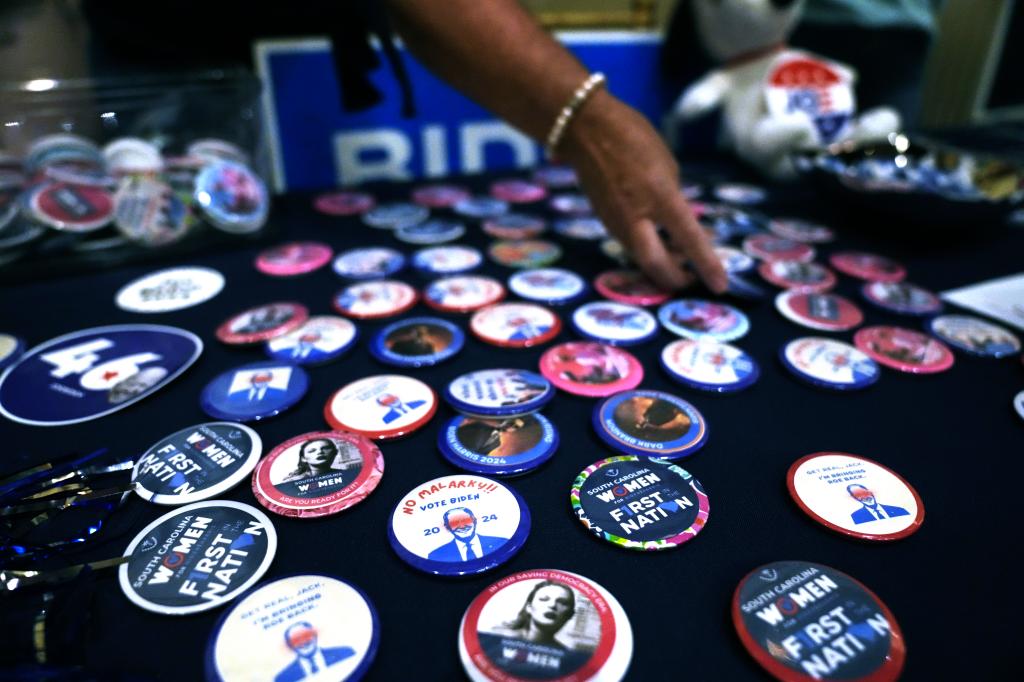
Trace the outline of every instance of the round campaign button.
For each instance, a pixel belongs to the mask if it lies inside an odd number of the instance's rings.
[[[753,257],[736,248],[728,246],[714,246],[714,251],[720,260],[724,270],[728,273],[741,273],[749,271],[755,267],[755,261]]]
[[[604,400],[595,407],[592,422],[596,432],[601,439],[614,448],[626,454],[643,457],[655,457],[672,460],[687,457],[695,453],[706,443],[708,431],[704,418],[692,404],[668,393],[650,390],[631,390],[618,393]]]
[[[388,317],[400,314],[412,308],[418,300],[418,293],[412,286],[397,280],[375,280],[350,285],[335,295],[333,302],[334,309],[347,316],[359,319],[375,319]]]
[[[241,424],[228,422],[211,422],[188,427],[165,437],[152,446],[136,460],[132,476],[135,492],[148,501],[164,505],[181,505],[208,499],[231,489],[250,474],[262,454],[262,441],[254,430]]]
[[[698,339],[709,338],[726,342],[740,338],[750,330],[750,324],[746,315],[732,306],[696,299],[680,299],[663,304],[658,310],[658,319],[667,330],[682,337]]]
[[[194,141],[187,146],[185,153],[189,156],[198,158],[208,162],[222,160],[236,161],[240,163],[247,163],[248,155],[237,145],[222,139],[214,138],[203,138]]]
[[[546,222],[541,218],[529,215],[514,213],[510,213],[498,216],[484,220],[482,224],[483,232],[498,239],[511,240],[529,239],[542,234],[547,228]]]
[[[396,229],[395,236],[398,240],[407,243],[419,245],[432,244],[439,244],[453,241],[462,237],[465,233],[466,229],[464,224],[460,222],[440,219],[431,219],[412,225],[404,226]]]
[[[395,230],[405,227],[415,225],[424,221],[429,217],[429,210],[425,207],[410,203],[402,202],[395,202],[376,206],[362,214],[362,219],[365,224],[373,228]]]
[[[127,284],[120,289],[115,296],[115,304],[123,310],[140,313],[156,313],[180,310],[202,303],[215,297],[223,288],[225,280],[222,274],[215,270],[203,267],[176,267],[151,273]]]
[[[829,261],[833,268],[846,275],[869,281],[896,282],[905,278],[906,272],[903,266],[885,257],[869,253],[853,251],[845,251],[832,254]]]
[[[798,506],[814,520],[834,531],[863,540],[888,541],[904,538],[916,532],[924,521],[925,510],[922,501],[916,490],[905,480],[887,467],[861,456],[836,452],[818,452],[795,461],[787,473],[787,485],[791,496]]]
[[[490,188],[491,195],[497,199],[511,203],[529,203],[542,200],[547,197],[547,190],[544,185],[533,182],[517,179],[507,179],[494,182]]]
[[[684,198],[690,201],[698,199],[703,195],[704,189],[702,185],[695,183],[683,183],[680,187],[680,191]]]
[[[575,216],[586,216],[592,214],[592,206],[590,201],[585,195],[576,193],[564,193],[553,196],[550,200],[548,205],[552,210],[558,213]]]
[[[763,216],[722,204],[711,204],[695,202],[691,205],[699,222],[705,229],[710,239],[716,242],[726,241],[738,236],[755,234],[762,232],[766,225],[767,221]]]
[[[437,397],[433,390],[426,384],[416,379],[401,375],[375,375],[351,382],[334,393],[325,405],[324,416],[331,428],[358,433],[375,440],[393,439],[407,435],[425,425],[437,410]]]
[[[833,332],[850,330],[860,325],[864,320],[863,314],[855,304],[841,296],[829,293],[801,293],[797,291],[782,291],[775,297],[775,306],[782,315],[796,324],[813,329]]]
[[[119,580],[122,591],[135,604],[146,610],[167,615],[184,615],[213,609],[230,601],[254,584],[268,569],[277,549],[277,534],[270,520],[264,513],[249,505],[225,500],[211,500],[179,507],[158,518],[142,530],[130,543],[123,555],[130,559],[119,567]]]
[[[506,562],[520,550],[529,535],[531,523],[529,508],[519,494],[502,483],[480,476],[466,473],[437,478],[426,482],[409,491],[396,505],[388,529],[388,536],[392,547],[401,559],[415,568],[435,575],[456,576],[475,575],[494,568]]]
[[[768,226],[770,231],[780,237],[804,243],[825,243],[834,241],[835,235],[832,229],[826,226],[796,218],[777,218],[770,221]]]
[[[614,597],[598,584],[582,576],[561,570],[535,569],[504,577],[481,592],[468,607],[459,628],[459,653],[468,678],[473,682],[493,682],[497,680],[529,680],[610,682],[624,679],[633,654],[633,634],[626,614]]]
[[[268,341],[266,347],[267,355],[275,360],[302,365],[317,365],[336,359],[345,353],[355,344],[358,334],[357,328],[350,320],[334,316],[314,316],[306,320],[302,325],[288,333]]]
[[[476,196],[460,200],[454,204],[453,209],[456,213],[465,217],[480,219],[484,219],[491,218],[505,214],[509,211],[509,205],[506,201],[484,196]]]
[[[435,280],[425,290],[423,296],[424,303],[437,310],[445,312],[462,313],[474,311],[502,300],[505,296],[505,289],[500,282],[489,277],[477,276],[454,276]]]
[[[703,530],[709,517],[709,501],[700,483],[687,471],[665,460],[633,456],[617,456],[598,461],[585,469],[574,480],[570,495],[570,501],[575,515],[592,534],[619,547],[644,551],[671,549],[686,543]]]
[[[766,199],[767,195],[766,191],[760,187],[748,184],[740,183],[721,183],[714,186],[713,193],[717,199],[730,203],[744,205],[749,205],[758,204],[762,202]]]
[[[341,431],[306,433],[283,442],[268,453],[257,465],[252,478],[252,491],[258,502],[267,509],[280,515],[301,518],[313,518],[331,515],[346,509],[366,499],[378,486],[384,472],[384,458],[378,446],[362,435]]]
[[[244,165],[227,161],[220,161],[206,166],[197,176],[195,182],[195,199],[207,218],[215,227],[231,233],[251,233],[261,228],[266,221],[269,209],[269,201],[266,187],[262,180]]]
[[[385,247],[366,247],[349,250],[341,253],[334,259],[332,267],[336,274],[344,278],[354,280],[362,280],[388,277],[400,271],[405,267],[406,259],[404,255],[397,250]]]
[[[292,242],[270,248],[263,251],[258,255],[255,261],[256,269],[263,273],[274,276],[290,276],[308,273],[316,270],[327,264],[334,254],[328,245],[318,242]]]
[[[612,270],[601,273],[594,281],[594,288],[602,296],[616,302],[644,306],[659,305],[668,301],[671,297],[670,293],[660,289],[645,275],[637,270]]]
[[[124,137],[112,141],[104,147],[103,152],[107,167],[114,173],[119,174],[154,173],[159,172],[163,166],[163,161],[159,148],[151,142],[138,138]]]
[[[475,312],[470,319],[470,330],[481,340],[496,346],[514,348],[525,348],[542,344],[556,337],[561,329],[561,321],[555,313],[539,305],[528,303],[499,303],[481,309]]]
[[[415,187],[410,197],[414,203],[429,208],[449,208],[471,196],[469,191],[465,187],[447,184],[434,184]]]
[[[431,247],[419,250],[413,255],[412,264],[418,271],[429,276],[436,275],[453,275],[470,271],[480,266],[483,262],[483,257],[480,251],[472,247],[459,245]]]
[[[308,375],[301,367],[273,361],[263,361],[244,365],[222,373],[207,384],[200,395],[200,404],[204,412],[217,419],[244,421],[256,421],[275,416],[295,405],[305,394],[309,385]]]
[[[573,313],[571,319],[576,332],[585,338],[614,345],[628,346],[635,345],[651,340],[658,333],[658,323],[653,314],[638,306],[610,301],[595,301],[580,306]]]
[[[764,261],[758,268],[759,275],[768,282],[776,286],[789,290],[806,293],[819,293],[831,290],[836,284],[837,278],[829,269],[817,263],[788,260]]]
[[[641,383],[644,373],[643,365],[633,355],[622,349],[596,342],[565,342],[549,349],[540,357],[540,373],[558,388],[572,394],[588,397],[606,397],[620,391],[634,389]]]
[[[307,320],[309,316],[307,308],[301,304],[288,302],[280,302],[255,307],[242,312],[230,318],[217,328],[216,335],[221,342],[234,345],[258,343],[283,335],[297,328]]]
[[[10,366],[22,356],[25,346],[22,340],[14,336],[0,332],[0,370]]]
[[[623,266],[628,266],[631,262],[631,258],[628,252],[622,243],[615,239],[609,238],[601,241],[599,247],[602,253],[611,260]]]
[[[175,242],[186,236],[193,223],[191,207],[178,196],[170,185],[162,181],[142,176],[131,176],[123,180],[114,198],[115,206],[114,224],[120,234],[131,241],[147,247],[161,246]]]
[[[532,176],[534,180],[544,185],[550,189],[574,187],[578,185],[578,178],[575,170],[567,166],[545,166],[536,169]]]
[[[497,264],[515,268],[541,268],[552,264],[562,257],[562,249],[557,244],[544,240],[535,239],[533,240],[501,240],[492,243],[488,249],[488,255]]]
[[[834,568],[805,561],[780,561],[761,566],[748,574],[739,583],[733,596],[732,620],[741,642],[758,663],[774,677],[785,682],[811,682],[815,680],[836,680],[893,682],[899,678],[906,658],[906,648],[901,630],[893,615],[877,596],[861,583]]]
[[[456,355],[464,345],[465,335],[458,326],[444,319],[433,317],[415,317],[400,320],[386,326],[377,333],[370,345],[371,354],[380,362],[400,367],[422,367],[435,365]]]
[[[765,261],[786,260],[807,262],[813,260],[815,253],[814,248],[808,244],[768,234],[757,234],[746,237],[743,241],[743,250],[751,256]]]
[[[0,414],[16,422],[40,426],[54,426],[84,422],[110,414],[141,400],[162,388],[191,366],[204,349],[201,339],[190,332],[170,326],[131,324],[84,329],[47,341],[23,354],[0,375]]]
[[[760,374],[759,366],[752,357],[737,347],[710,339],[680,339],[667,344],[660,355],[662,365],[673,378],[686,385],[697,389],[719,393],[735,392],[747,388],[756,382]]]
[[[930,291],[918,286],[903,281],[897,282],[888,282],[872,281],[864,284],[861,290],[864,297],[867,301],[880,308],[896,313],[923,316],[932,315],[941,311],[943,304],[940,298]]]
[[[78,233],[93,231],[110,223],[114,216],[115,205],[112,193],[101,187],[60,182],[42,184],[32,191],[28,199],[29,209],[33,218],[39,222],[59,230]]]
[[[971,354],[986,357],[1000,358],[1018,353],[1021,349],[1021,342],[1015,334],[1001,326],[976,317],[965,315],[943,315],[931,319],[928,323],[928,328],[931,333],[947,344]]]
[[[870,357],[851,345],[831,339],[819,337],[802,337],[789,342],[783,346],[780,355],[783,364],[798,378],[815,386],[837,390],[853,390],[865,388],[873,384],[878,380],[880,373],[879,367]]]
[[[586,283],[579,275],[571,271],[559,268],[538,268],[520,271],[510,276],[508,280],[508,286],[511,291],[521,298],[551,305],[564,304],[581,298],[587,291]]]
[[[374,197],[368,193],[349,191],[336,191],[319,195],[314,201],[314,208],[321,213],[334,216],[347,216],[358,215],[370,210],[376,205]]]
[[[942,372],[951,368],[954,363],[953,353],[945,344],[922,333],[910,329],[888,326],[864,327],[853,336],[856,347],[881,364],[903,372],[921,374]]]
[[[536,413],[516,417],[496,418],[473,417],[460,415],[452,418],[439,433],[438,446],[443,456],[456,467],[475,473],[498,476],[515,476],[538,468],[552,457],[558,448],[559,438],[555,426],[543,415]]]
[[[533,372],[517,369],[490,369],[476,371],[461,375],[452,381],[445,390],[445,398],[454,409],[466,415],[489,418],[522,416],[542,409],[554,396],[554,388],[546,378]]]
[[[602,221],[598,218],[585,216],[577,216],[556,220],[553,225],[554,231],[559,235],[573,239],[592,241],[603,240],[610,236]]]
[[[362,678],[374,660],[379,646],[380,626],[376,611],[369,599],[360,589],[339,579],[319,574],[304,574],[286,577],[263,583],[241,598],[220,619],[210,635],[206,657],[206,679],[218,682],[247,682],[258,679],[273,679],[280,682],[307,679],[307,673],[324,680],[357,680]]]
[[[1018,415],[1024,420],[1024,390],[1015,395],[1013,402],[1014,407]]]

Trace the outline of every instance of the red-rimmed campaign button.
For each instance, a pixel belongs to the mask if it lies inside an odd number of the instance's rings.
[[[250,344],[265,341],[288,333],[303,324],[309,317],[308,309],[299,303],[281,302],[263,305],[248,309],[228,319],[216,331],[217,338],[225,344]]]
[[[562,249],[555,243],[545,240],[534,239],[536,240],[503,240],[492,243],[488,250],[488,254],[495,263],[509,267],[520,268],[538,268],[550,265],[557,261],[562,256]]]
[[[102,187],[85,185],[77,185],[61,182],[45,183],[32,192],[28,201],[32,216],[38,221],[56,229],[77,233],[93,231],[106,225],[114,218],[115,206],[112,193]]]
[[[869,281],[896,282],[906,278],[906,269],[898,263],[885,257],[870,253],[854,251],[836,252],[831,255],[829,261],[833,268],[849,276]]]
[[[497,199],[511,203],[529,203],[542,200],[547,197],[547,190],[544,185],[520,179],[507,179],[494,182],[490,188],[491,195]]]
[[[886,282],[874,281],[865,283],[862,289],[862,294],[866,300],[876,306],[889,311],[902,314],[923,316],[936,314],[942,310],[943,304],[940,298],[932,292],[919,286],[904,281],[898,282]]]
[[[796,241],[808,243],[825,243],[834,241],[835,235],[832,229],[826,226],[797,218],[778,218],[769,221],[769,229],[778,236]]]
[[[334,296],[333,305],[337,311],[347,316],[359,319],[376,319],[397,315],[408,310],[414,306],[418,298],[418,292],[411,286],[398,280],[374,280],[350,285]]]
[[[846,298],[830,293],[802,293],[798,291],[783,291],[776,296],[775,303],[777,310],[790,321],[805,327],[818,330],[838,332],[852,329],[863,323],[864,315],[857,306]]]
[[[818,293],[827,291],[833,288],[837,282],[837,278],[831,270],[815,262],[805,262],[789,260],[763,261],[758,268],[759,275],[768,282],[776,286],[789,290],[807,293]]]
[[[325,418],[332,428],[357,433],[375,440],[395,439],[410,434],[428,423],[437,410],[438,401],[435,393],[427,384],[408,376],[391,374],[366,377],[350,383],[338,390],[326,403],[324,412]]]
[[[815,249],[808,244],[768,234],[757,234],[746,237],[743,241],[743,249],[748,255],[765,261],[786,260],[807,262],[813,260],[815,256]]]
[[[760,665],[774,677],[785,682],[812,682],[816,680],[842,680],[864,682],[892,682],[898,679],[906,658],[906,645],[896,619],[879,597],[858,581],[832,567],[803,561],[780,561],[761,566],[744,577],[737,586],[732,602],[732,621],[742,644]]]
[[[899,371],[918,374],[942,372],[951,368],[954,363],[953,353],[945,344],[920,332],[903,328],[890,326],[874,326],[861,329],[854,336],[854,342],[857,348],[881,364]]]
[[[459,628],[459,654],[468,678],[474,682],[545,680],[552,682],[624,680],[633,652],[633,636],[629,621],[622,607],[608,591],[588,578],[561,570],[535,569],[507,576],[486,588],[468,607]]]
[[[863,540],[888,541],[905,538],[919,530],[925,515],[924,505],[917,491],[904,479],[895,472],[879,463],[858,455],[836,452],[821,452],[808,455],[794,462],[787,474],[787,484],[790,494],[797,505],[815,521],[836,532]]]
[[[462,186],[447,184],[433,184],[416,187],[411,194],[411,200],[417,204],[429,208],[449,208],[461,201],[469,199],[471,195],[468,189]]]
[[[364,500],[379,485],[384,469],[384,458],[377,445],[364,436],[342,431],[309,432],[292,438],[277,446],[261,460],[253,473],[252,490],[258,502],[267,509],[280,515],[301,518],[313,518],[335,514]]]
[[[428,306],[440,311],[458,313],[471,312],[498,302],[505,297],[505,288],[500,282],[490,277],[468,275],[442,278],[434,281],[424,291],[423,300]]]
[[[478,310],[470,320],[470,330],[480,339],[490,344],[503,347],[524,348],[542,344],[556,337],[562,328],[561,320],[554,312],[542,306],[528,303],[500,303]]]
[[[641,383],[644,373],[643,365],[631,353],[612,346],[596,342],[585,341],[563,343],[549,349],[541,356],[539,364],[541,374],[558,388],[572,394],[588,397],[606,397],[618,392],[635,388]]]
[[[334,216],[345,216],[358,215],[375,208],[376,202],[373,196],[367,193],[350,191],[337,191],[319,195],[314,201],[314,208],[321,213]]]
[[[274,276],[291,276],[308,273],[316,270],[330,262],[333,256],[331,248],[326,244],[318,242],[291,242],[264,250],[257,257],[255,263],[256,269],[263,273]]]
[[[601,295],[610,300],[622,303],[644,306],[659,305],[668,301],[671,297],[671,293],[660,289],[645,275],[637,270],[612,270],[601,273],[594,281],[594,288]]]
[[[510,213],[483,220],[482,228],[485,233],[498,239],[507,240],[517,240],[533,238],[541,234],[548,228],[544,219],[535,216],[517,213]]]

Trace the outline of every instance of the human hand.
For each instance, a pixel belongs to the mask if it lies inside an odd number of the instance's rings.
[[[637,265],[660,286],[671,292],[692,283],[693,276],[682,267],[682,262],[689,259],[706,285],[715,293],[722,293],[728,286],[727,276],[707,237],[681,193],[677,164],[659,136],[644,117],[603,90],[594,92],[571,122],[557,152],[574,167],[595,210],[613,236],[622,242]],[[667,245],[658,233],[660,225],[670,239]]]

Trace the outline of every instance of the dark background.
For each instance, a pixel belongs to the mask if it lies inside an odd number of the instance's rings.
[[[456,644],[458,624],[467,605],[486,585],[510,573],[533,568],[563,568],[597,581],[617,597],[631,619],[636,645],[628,680],[765,679],[734,633],[729,614],[733,590],[746,572],[771,561],[798,559],[831,565],[862,581],[887,603],[905,634],[908,651],[904,680],[1005,679],[1017,667],[1019,633],[1010,549],[1017,543],[1024,426],[1010,402],[1024,384],[1020,359],[993,360],[957,355],[953,370],[934,376],[913,376],[884,369],[877,385],[849,395],[807,387],[783,370],[776,356],[782,343],[814,333],[784,320],[769,301],[742,306],[751,317],[752,331],[737,343],[761,363],[759,383],[735,396],[711,395],[675,384],[660,368],[657,355],[674,337],[665,331],[634,351],[647,368],[643,388],[668,390],[693,402],[707,418],[710,434],[705,448],[679,463],[702,482],[712,505],[707,528],[679,549],[642,555],[593,538],[570,514],[569,486],[583,467],[615,453],[599,440],[589,424],[595,401],[560,393],[544,411],[561,432],[562,448],[544,468],[509,482],[526,498],[533,516],[533,532],[520,553],[493,572],[467,579],[427,576],[401,562],[387,544],[386,529],[393,507],[414,485],[455,471],[436,450],[436,435],[451,412],[445,405],[428,425],[405,440],[382,443],[387,466],[380,486],[364,503],[334,516],[310,521],[270,515],[280,537],[277,555],[265,580],[302,571],[332,574],[365,589],[380,613],[380,649],[366,679],[462,680]],[[332,314],[331,298],[344,284],[329,268],[292,279],[259,274],[251,263],[262,247],[285,239],[320,239],[338,250],[373,242],[413,250],[354,218],[327,217],[313,211],[309,194],[277,199],[271,221],[280,233],[254,245],[224,246],[170,263],[212,266],[228,278],[223,293],[200,306],[165,314],[134,314],[116,308],[113,295],[126,283],[157,268],[152,263],[0,289],[0,327],[35,344],[79,328],[122,323],[160,323],[197,332],[207,346],[195,365],[163,391],[107,418],[72,426],[45,429],[0,421],[0,477],[40,461],[106,446],[119,456],[136,456],[170,432],[210,419],[199,409],[198,395],[205,384],[227,368],[263,358],[262,348],[227,347],[217,341],[213,331],[225,318],[250,306],[278,300],[303,301],[314,314]],[[905,262],[911,281],[936,291],[1020,271],[1024,233],[964,224],[952,237],[899,220],[869,219],[816,198],[810,187],[773,194],[765,212],[818,219],[840,230],[840,241],[820,248],[819,262],[835,249],[868,248]],[[795,459],[824,449],[856,453],[886,464],[912,482],[925,502],[926,518],[920,532],[900,542],[870,544],[832,533],[805,516],[788,497],[784,474]],[[114,569],[99,575],[82,646],[93,674],[179,680],[200,678],[208,635],[224,608],[188,617],[161,616],[135,607],[121,594]],[[254,426],[267,450],[295,435],[325,428],[322,407],[336,388],[365,375],[395,371],[372,360],[366,342],[385,322],[359,322],[362,339],[341,361],[310,369],[311,390],[295,409]],[[506,351],[469,338],[459,357],[433,368],[403,370],[437,388],[469,370],[506,366],[533,369],[545,348]],[[613,266],[593,243],[553,238],[566,248],[560,264],[589,278]],[[137,513],[131,533],[81,555],[94,559],[117,555],[144,525],[169,510],[135,498],[124,511]],[[865,303],[866,324],[920,325],[919,320],[879,312]],[[222,497],[256,505],[247,482]],[[408,185],[376,187],[378,198],[405,198]],[[838,292],[860,302],[856,281],[841,276]],[[465,242],[483,248],[489,239],[471,222]],[[489,263],[482,270],[504,280],[512,271]],[[408,270],[398,277],[422,287],[426,282]],[[718,174],[692,171],[692,179],[707,183]],[[420,304],[406,316],[436,313]],[[466,181],[484,192],[488,178]],[[568,323],[557,341],[575,338]],[[465,327],[468,316],[443,315]],[[558,310],[566,323],[571,308]]]

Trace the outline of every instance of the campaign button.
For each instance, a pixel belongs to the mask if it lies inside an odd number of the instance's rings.
[[[217,328],[216,335],[221,342],[234,345],[258,343],[283,335],[297,328],[309,318],[307,307],[297,303],[279,302],[255,307],[242,312],[228,319]]]
[[[191,366],[203,350],[203,342],[191,332],[169,326],[132,324],[84,329],[49,340],[23,354],[0,375],[0,414],[16,422],[40,426],[55,426],[89,421],[118,411],[150,395],[165,386]]]
[[[541,268],[552,264],[562,257],[562,249],[557,244],[544,240],[535,239],[533,240],[502,240],[493,242],[488,249],[488,255],[497,264],[515,268]]]
[[[589,215],[593,212],[591,202],[585,195],[576,193],[565,193],[552,196],[549,202],[549,207],[554,211],[558,213],[575,216],[585,216]]]
[[[115,207],[113,222],[119,233],[129,240],[146,247],[158,247],[178,241],[188,234],[194,222],[191,207],[178,196],[169,184],[149,177],[131,176],[123,180],[114,197]]]
[[[350,285],[335,295],[333,302],[334,309],[347,316],[359,319],[375,319],[388,317],[400,314],[412,308],[418,300],[418,293],[412,286],[397,280],[374,280]]]
[[[861,290],[862,294],[867,301],[882,309],[897,313],[921,316],[932,315],[941,311],[943,304],[937,295],[921,287],[903,281],[893,282],[872,281],[864,284]]]
[[[425,290],[423,296],[424,303],[430,307],[443,312],[464,313],[474,311],[502,300],[505,295],[505,288],[498,281],[488,277],[478,276],[453,276],[435,280]]]
[[[880,375],[880,369],[874,360],[860,350],[846,343],[822,337],[802,337],[789,342],[783,346],[780,355],[783,364],[798,378],[814,386],[836,390],[855,390],[865,388],[875,383]]]
[[[435,365],[454,356],[462,349],[465,339],[464,333],[457,325],[437,317],[415,317],[401,320],[388,325],[379,331],[370,344],[371,354],[380,362],[400,367],[422,367]]]
[[[785,317],[796,324],[812,329],[835,332],[850,330],[860,325],[864,320],[863,314],[855,304],[841,296],[829,293],[803,293],[791,290],[778,293],[775,299],[776,309]]]
[[[252,491],[258,502],[267,509],[280,515],[301,518],[316,518],[338,513],[366,499],[378,486],[384,472],[384,458],[378,446],[362,435],[339,431],[306,433],[289,439],[274,448],[257,465],[252,477]]]
[[[1018,353],[1021,349],[1021,342],[1015,334],[1003,327],[976,317],[965,315],[942,315],[931,319],[928,323],[928,330],[942,341],[969,354],[985,357],[1000,358]]]
[[[25,345],[22,340],[9,334],[0,333],[0,370],[1,370],[11,365],[21,357],[25,349]]]
[[[763,279],[776,286],[789,290],[805,293],[821,293],[832,289],[836,284],[837,278],[830,270],[817,263],[788,260],[763,261],[757,269]]]
[[[451,381],[445,390],[445,398],[454,409],[466,415],[491,418],[521,416],[541,410],[554,396],[554,388],[546,378],[533,372],[517,369],[487,369],[464,374]]]
[[[527,348],[545,343],[556,337],[561,329],[561,321],[555,313],[539,305],[528,303],[499,303],[477,310],[470,319],[470,330],[481,340],[496,346],[512,348]]]
[[[378,205],[362,214],[362,221],[368,226],[379,229],[395,230],[405,227],[415,225],[424,221],[429,217],[429,209],[415,204],[403,202],[394,202],[386,204]]]
[[[596,217],[579,216],[556,220],[553,225],[554,232],[562,236],[579,240],[594,241],[606,239],[610,236],[602,221]]]
[[[546,223],[542,218],[518,213],[510,213],[498,216],[484,220],[482,226],[484,233],[496,238],[506,240],[516,240],[533,238],[543,233],[547,227]]]
[[[820,452],[805,456],[793,463],[787,474],[787,485],[791,496],[798,506],[815,521],[834,531],[863,540],[888,541],[905,538],[918,530],[923,522],[925,511],[922,501],[916,490],[903,478],[885,466],[861,456],[836,452]]]
[[[414,189],[411,195],[413,203],[430,208],[449,208],[471,196],[469,191],[465,187],[447,184],[420,185]]]
[[[751,256],[766,261],[786,260],[791,261],[809,262],[815,258],[815,249],[808,244],[768,234],[755,234],[745,238],[743,242],[743,250]]]
[[[832,254],[829,261],[833,268],[846,275],[869,281],[897,282],[905,278],[906,272],[902,265],[885,257],[870,253],[854,251],[845,251]]]
[[[544,185],[519,179],[499,180],[490,186],[490,194],[497,199],[511,203],[530,203],[542,200],[547,197],[547,190]]]
[[[362,280],[388,277],[398,272],[405,267],[406,259],[404,255],[397,250],[385,247],[366,247],[349,250],[341,253],[334,259],[332,266],[335,273],[344,278],[354,280]]]
[[[520,271],[510,276],[508,280],[508,286],[511,291],[521,298],[551,305],[563,304],[580,298],[587,292],[586,282],[577,274],[568,270],[557,268],[536,268]]]
[[[187,156],[200,159],[207,163],[222,160],[233,161],[244,164],[248,162],[248,155],[237,145],[218,138],[201,138],[190,143],[186,148],[185,152]]]
[[[725,246],[714,246],[714,250],[720,261],[724,270],[728,273],[741,273],[749,271],[755,267],[755,262],[754,258],[740,250],[733,247]]]
[[[746,315],[732,306],[696,299],[680,299],[663,304],[658,310],[658,319],[667,330],[682,337],[695,339],[708,338],[726,342],[741,338],[750,330],[750,324]]]
[[[262,180],[244,165],[228,161],[220,161],[207,166],[197,176],[195,182],[195,200],[213,226],[230,233],[250,233],[259,230],[266,221],[269,210],[269,200],[266,187]]]
[[[372,195],[363,192],[345,191],[336,191],[319,195],[314,201],[314,208],[323,214],[335,216],[349,216],[362,214],[370,210],[377,204]]]
[[[394,234],[398,240],[407,243],[419,245],[444,243],[460,239],[465,233],[466,229],[464,224],[460,222],[437,219],[431,219],[412,225],[404,226],[396,229]]]
[[[539,363],[541,374],[558,388],[572,394],[587,397],[605,397],[618,392],[635,388],[641,383],[644,373],[643,366],[635,356],[620,348],[592,341],[562,343],[547,350],[541,357]]]
[[[56,182],[44,183],[31,192],[28,198],[28,204],[31,214],[37,221],[55,229],[77,233],[89,232],[104,227],[114,218],[115,206],[113,195],[103,187]]]
[[[642,457],[655,457],[672,460],[688,457],[704,446],[708,435],[707,425],[701,413],[689,402],[665,392],[648,390],[632,390],[621,392],[605,399],[595,407],[592,422],[598,436],[609,445],[626,454]]]
[[[653,338],[658,333],[658,323],[654,315],[641,307],[612,301],[596,301],[582,305],[575,310],[571,318],[575,330],[583,337],[613,345],[629,346],[643,343]]]
[[[162,155],[158,147],[149,141],[138,138],[122,137],[107,144],[102,151],[108,170],[117,175],[157,173],[163,169]]]
[[[835,240],[835,232],[827,226],[796,218],[776,218],[769,221],[769,230],[777,236],[795,241],[807,243],[827,243]]]
[[[763,188],[748,184],[740,183],[720,183],[714,186],[713,192],[716,198],[722,201],[729,203],[743,205],[752,205],[762,203],[767,197],[767,193]]]
[[[558,448],[559,440],[557,429],[547,418],[538,413],[520,416],[500,418],[475,417],[459,415],[448,421],[438,436],[438,447],[445,459],[455,466],[463,470],[490,476],[514,476],[526,473],[539,467],[552,457]]]
[[[255,262],[256,269],[263,273],[274,276],[291,276],[308,273],[316,270],[330,262],[333,255],[332,249],[328,245],[318,242],[291,242],[265,250],[258,255]]]
[[[175,311],[198,305],[216,296],[223,288],[225,280],[222,274],[215,270],[203,267],[177,267],[154,272],[126,284],[115,294],[115,304],[123,310],[140,313],[157,313]]]
[[[657,287],[648,277],[638,270],[612,270],[601,273],[594,281],[594,288],[601,295],[610,300],[627,304],[645,306],[659,305],[666,302],[671,298],[671,294]]]
[[[135,491],[140,497],[156,504],[169,505],[181,505],[208,499],[231,489],[250,474],[262,454],[262,441],[254,430],[241,424],[229,422],[211,422],[188,427],[162,438],[137,459],[132,476]]]
[[[308,375],[301,367],[269,361],[264,361],[244,365],[222,373],[205,386],[200,396],[200,405],[207,414],[218,419],[245,421],[256,421],[275,416],[295,405],[305,394],[309,385]]]
[[[334,316],[313,316],[306,320],[302,325],[288,333],[267,341],[266,348],[267,355],[275,360],[301,365],[317,365],[336,359],[348,351],[355,344],[358,334],[357,328],[350,320]]]
[[[389,542],[398,556],[416,569],[436,575],[453,576],[475,575],[497,567],[512,558],[522,547],[530,532],[530,512],[523,498],[511,488],[500,482],[473,474],[463,473],[429,480],[409,491],[396,505],[388,527]]]
[[[1024,391],[1021,391],[1014,397],[1013,404],[1016,411],[1019,416],[1024,420]]]
[[[129,560],[119,566],[119,584],[125,596],[136,605],[146,610],[167,615],[185,615],[217,608],[243,593],[263,576],[271,564],[277,549],[277,534],[270,520],[264,513],[249,505],[225,500],[210,500],[179,507],[158,518],[139,532],[123,553]]]
[[[437,411],[437,397],[433,390],[426,384],[416,379],[401,375],[375,375],[351,382],[334,393],[325,405],[324,416],[332,428],[361,434],[375,440],[393,439],[407,435],[425,425]]]
[[[899,371],[918,374],[938,373],[950,369],[954,363],[953,353],[944,343],[913,330],[889,326],[864,327],[853,336],[856,347],[881,364]]]
[[[413,266],[420,272],[427,275],[452,275],[468,272],[480,266],[483,262],[483,257],[480,251],[472,247],[459,245],[431,247],[419,250],[413,255],[412,262]]]
[[[743,390],[756,382],[760,374],[759,366],[752,357],[737,347],[710,339],[679,339],[665,346],[660,356],[662,365],[673,378],[690,387],[712,392],[725,393]]]
[[[545,166],[536,169],[533,174],[533,179],[550,189],[572,188],[578,185],[578,178],[575,170],[567,166]]]
[[[474,196],[459,201],[454,204],[452,208],[456,213],[465,217],[480,219],[487,219],[502,215],[509,211],[509,206],[508,202],[494,198],[483,196]]]

